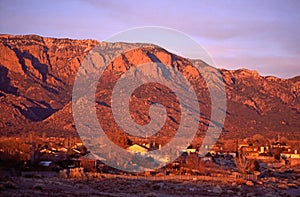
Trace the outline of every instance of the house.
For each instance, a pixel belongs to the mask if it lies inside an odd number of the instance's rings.
[[[246,156],[254,157],[258,157],[259,156],[259,152],[256,150],[252,150],[254,151],[248,151],[246,152]]]
[[[140,153],[142,155],[146,153],[146,151],[147,153],[149,149],[146,147],[136,144],[133,145],[127,148],[127,150],[132,152],[135,153]]]
[[[206,150],[210,150],[214,145],[209,144],[209,146],[207,143],[205,146],[204,144],[204,147]]]
[[[209,152],[210,152],[211,156],[212,155],[222,154],[223,152],[223,148],[219,146],[215,146],[211,148]]]
[[[45,167],[49,167],[52,163],[52,161],[40,161],[38,165],[41,166]]]
[[[291,147],[284,142],[277,142],[279,141],[272,143],[271,147],[274,148],[278,148],[286,150],[290,149]]]
[[[238,149],[242,149],[244,147],[248,147],[250,145],[246,143],[242,143],[238,145]]]
[[[54,162],[47,160],[42,160],[44,161],[40,161],[38,164],[40,170],[52,170],[56,168],[56,166]]]
[[[76,145],[78,147],[83,146],[83,143],[81,142],[77,142]]]
[[[288,158],[295,159],[300,158],[300,155],[296,149],[294,152],[290,151],[284,151],[281,153],[280,154],[281,157],[284,158]]]
[[[208,161],[212,162],[216,162],[215,161],[213,157],[210,153],[207,153],[203,158],[202,156],[201,161],[208,162]]]
[[[78,154],[82,153],[81,152],[81,151],[74,148],[72,148],[72,152],[73,151]]]
[[[237,152],[229,152],[228,155],[229,155],[234,158],[235,158],[237,154],[235,153]]]
[[[68,149],[64,147],[59,147],[57,150],[57,151],[62,152],[67,152]]]
[[[195,153],[196,153],[196,148],[187,148],[186,151],[188,154]]]
[[[192,147],[191,145],[186,148],[183,148],[181,151],[181,153],[187,153],[189,155],[192,153],[196,153],[197,151],[197,149]]]
[[[216,155],[217,154],[216,150],[211,150],[208,152],[212,155]]]
[[[260,146],[259,152],[260,154],[265,153],[265,147],[264,146]]]

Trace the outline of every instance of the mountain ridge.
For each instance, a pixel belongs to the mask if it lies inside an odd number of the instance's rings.
[[[36,38],[36,40],[43,42],[44,42],[44,40],[63,41],[74,41],[79,42],[84,41],[95,43],[99,43],[104,42],[93,39],[77,39],[64,37],[58,38],[51,37],[45,36],[41,36],[37,34],[20,34],[16,35],[8,34],[0,34],[0,40],[7,39],[31,39]],[[278,76],[272,75],[262,75],[256,70],[254,70],[243,67],[236,69],[228,69],[219,67],[218,69],[220,70],[231,71],[237,71],[242,70],[251,72],[256,73],[262,77],[265,77],[270,78],[268,77],[275,78],[285,80],[290,80],[295,78],[298,80],[297,78],[300,78],[300,75],[297,75],[293,77],[287,78],[283,78]],[[187,59],[192,61],[198,59],[193,59],[187,58]],[[137,44],[146,44],[144,43],[134,43]],[[125,42],[117,42],[120,43],[127,43]],[[148,44],[150,45],[157,46],[153,44],[152,44]]]
[[[72,118],[71,103],[72,89],[76,74],[80,65],[90,50],[101,42],[94,40],[76,40],[65,38],[46,38],[35,35],[23,35],[17,36],[0,34],[0,107],[1,115],[0,127],[1,135],[14,135],[33,130],[42,130],[63,132],[75,132],[74,122]],[[232,70],[220,69],[226,88],[228,103],[223,135],[230,138],[234,135],[246,136],[250,134],[261,133],[272,136],[282,132],[288,133],[288,137],[299,137],[300,127],[299,123],[300,111],[299,93],[300,85],[300,76],[284,79],[272,76],[260,76],[258,72],[245,69]],[[153,45],[153,49],[141,48],[124,54],[117,58],[109,65],[109,69],[114,72],[124,72],[136,64],[159,61],[165,64],[169,64],[179,69],[192,81],[199,76],[190,62],[198,60],[190,60],[170,53],[166,50]],[[209,102],[204,81],[199,80],[196,84],[200,84],[197,91],[203,91],[199,97],[205,102]],[[209,116],[209,108],[203,104],[204,112],[202,123],[203,129],[207,128]],[[110,75],[115,77],[106,77],[102,82],[111,85],[119,74]],[[143,109],[135,115],[147,122],[145,114],[148,109]],[[103,93],[97,95],[100,99],[111,92],[104,88]],[[177,127],[171,121],[169,126],[173,128]],[[176,115],[170,117],[177,121]],[[110,101],[106,101],[107,109]],[[104,106],[100,105],[99,110]],[[138,106],[133,105],[136,109]],[[142,91],[137,93],[142,94]]]

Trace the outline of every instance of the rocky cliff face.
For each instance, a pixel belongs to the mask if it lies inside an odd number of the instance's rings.
[[[33,35],[23,36],[0,35],[0,127],[1,135],[14,135],[30,131],[35,131],[39,132],[46,131],[50,134],[59,135],[66,133],[76,133],[72,116],[71,101],[72,89],[76,73],[86,54],[100,42],[92,40],[78,40],[45,38]],[[227,114],[222,135],[227,138],[238,136],[243,137],[257,133],[270,137],[274,137],[279,133],[295,139],[300,136],[300,102],[299,98],[300,88],[300,76],[290,79],[281,79],[274,77],[262,77],[257,72],[243,69],[233,71],[221,70],[226,85],[227,103]],[[199,99],[201,113],[199,131],[199,135],[202,135],[208,126],[210,114],[210,102],[206,84],[199,75],[198,71],[192,66],[191,61],[175,55],[161,48],[152,46],[144,46],[121,55],[112,62],[99,82],[96,97],[96,107],[100,124],[111,133],[122,133],[112,118],[110,97],[113,86],[121,74],[133,66],[150,62],[160,62],[175,67],[187,77],[196,91]],[[152,102],[160,102],[167,107],[168,117],[160,137],[174,135],[180,121],[180,109],[175,96],[167,96],[170,92],[167,88],[156,85],[148,85],[134,92],[130,104],[133,119],[140,124],[145,124],[149,122],[148,109]],[[210,73],[211,80],[221,80],[215,78],[214,74]]]
[[[19,36],[1,35],[0,38],[0,82],[1,105],[0,103],[1,117],[0,128],[2,134],[6,132],[18,133],[24,130],[32,122],[37,122],[43,120],[65,106],[71,100],[71,91],[75,75],[80,64],[88,50],[94,46],[99,42],[90,40],[80,41],[65,39],[60,39],[44,38],[32,35],[28,36]]]

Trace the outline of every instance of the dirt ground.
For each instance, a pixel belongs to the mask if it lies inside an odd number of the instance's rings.
[[[92,180],[65,179],[53,177],[49,178],[45,177],[41,178],[8,177],[10,178],[1,178],[0,183],[0,196],[83,196],[162,196],[248,196],[300,196],[300,191],[299,187],[291,188],[279,188],[270,184],[271,185],[266,185],[238,183],[230,183],[226,184],[222,183],[207,181],[184,181],[180,182],[174,181],[156,181],[136,179],[137,180],[116,178],[104,178]]]

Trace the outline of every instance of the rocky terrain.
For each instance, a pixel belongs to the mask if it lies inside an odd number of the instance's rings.
[[[34,35],[19,36],[5,35],[0,35],[0,134],[12,136],[32,131],[39,133],[46,131],[48,135],[76,135],[71,105],[72,87],[79,67],[87,53],[100,42],[93,40],[78,40],[47,38]],[[227,112],[222,137],[227,138],[243,138],[258,133],[270,138],[275,138],[279,134],[295,140],[300,140],[300,76],[289,79],[282,79],[270,76],[265,77],[261,76],[257,72],[244,69],[236,70],[222,70],[221,71],[226,86],[227,102]],[[201,111],[199,131],[199,136],[203,135],[208,127],[210,115],[210,100],[206,84],[192,65],[193,61],[175,55],[157,46],[143,46],[138,49],[122,54],[111,63],[99,82],[96,97],[96,105],[99,121],[104,130],[114,135],[121,135],[122,131],[118,127],[112,118],[110,97],[113,86],[121,74],[133,66],[151,62],[159,62],[175,67],[187,77],[196,91]],[[134,92],[130,105],[132,116],[137,123],[142,124],[149,122],[148,111],[150,104],[158,101],[167,107],[168,117],[162,132],[158,135],[161,139],[171,137],[175,133],[180,121],[180,112],[177,100],[167,88],[156,85],[146,85]],[[201,62],[210,80],[219,80],[205,63]],[[116,42],[115,46],[119,47],[123,45]]]
[[[52,196],[131,196],[204,196],[244,196],[248,197],[255,196],[289,196],[294,197],[299,196],[299,175],[291,171],[291,172],[280,174],[267,178],[262,178],[256,181],[239,180],[235,182],[229,182],[208,181],[204,181],[195,179],[191,180],[176,180],[168,179],[168,177],[161,177],[157,180],[148,180],[146,177],[142,178],[126,177],[128,178],[112,177],[109,178],[99,174],[99,177],[95,178],[92,177],[83,179],[75,179],[77,178],[68,179],[53,177],[44,177],[40,176],[30,177],[13,177],[0,180],[0,196],[39,196],[43,195]],[[284,177],[278,177],[279,175]]]

